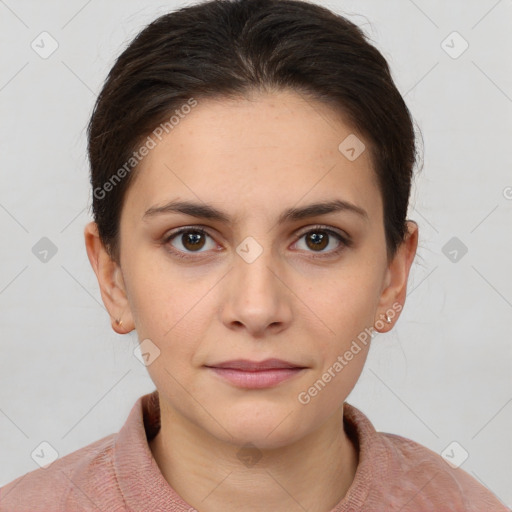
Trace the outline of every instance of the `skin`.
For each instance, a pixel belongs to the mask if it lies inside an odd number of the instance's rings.
[[[147,368],[160,394],[161,430],[149,445],[165,480],[191,505],[205,512],[237,510],[328,512],[344,497],[354,478],[359,454],[343,428],[343,403],[360,376],[368,351],[369,343],[306,405],[299,403],[298,394],[308,390],[366,328],[377,325],[379,333],[392,329],[400,314],[397,310],[390,324],[378,321],[396,305],[404,305],[409,271],[417,249],[418,231],[416,223],[408,221],[409,234],[391,261],[387,259],[381,195],[375,180],[368,149],[352,162],[337,147],[353,130],[329,108],[292,92],[279,91],[237,100],[202,100],[144,159],[126,196],[121,218],[120,264],[111,260],[101,242],[93,221],[84,228],[87,252],[116,332],[123,334],[136,329],[140,341],[149,338],[161,353]],[[275,357],[308,367],[296,376],[269,389],[244,390],[224,381],[203,365],[240,358],[259,361]],[[176,199],[210,204],[232,216],[232,225],[173,212],[143,220],[146,209]],[[346,210],[278,224],[278,216],[286,209],[334,199],[349,201],[367,211],[367,219]],[[354,244],[346,247],[333,235],[319,248],[308,242],[317,224],[349,236]],[[176,228],[196,226],[209,231],[196,248],[181,235],[168,242],[162,240]],[[263,251],[251,264],[235,251],[246,237],[253,237]],[[248,466],[236,455],[250,441],[261,457],[255,465]],[[169,252],[169,246],[192,257],[183,260]]]

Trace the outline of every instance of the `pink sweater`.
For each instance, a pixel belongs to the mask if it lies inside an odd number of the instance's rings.
[[[159,419],[158,390],[137,399],[122,429],[56,460],[46,468],[39,468],[19,477],[0,489],[0,512],[23,512],[103,511],[194,512],[194,508],[185,502],[165,480],[151,453],[148,442],[160,429]],[[352,512],[361,510],[365,512],[460,511],[508,511],[494,495],[464,471],[450,467],[441,456],[410,440],[396,435],[377,432],[365,415],[349,404],[344,405],[345,426],[359,444],[359,462],[355,477],[345,497],[330,512]]]

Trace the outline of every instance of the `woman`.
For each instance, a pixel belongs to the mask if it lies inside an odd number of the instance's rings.
[[[116,333],[138,331],[141,357],[157,390],[138,399],[120,433],[106,437],[8,484],[0,492],[0,510],[87,510],[312,511],[507,510],[487,489],[459,468],[449,466],[441,456],[406,438],[376,432],[366,415],[344,402],[361,374],[373,335],[393,329],[404,306],[408,277],[418,244],[418,226],[406,218],[416,150],[412,118],[392,79],[386,61],[354,24],[318,5],[292,0],[214,0],[164,15],[143,30],[115,62],[97,101],[88,129],[94,221],[85,227],[86,249]]]

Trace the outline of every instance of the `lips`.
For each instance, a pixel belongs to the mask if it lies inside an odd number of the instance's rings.
[[[260,362],[242,359],[233,360],[205,366],[211,368],[228,369],[251,372],[280,369],[292,369],[305,368],[304,366],[279,359],[272,358],[274,359],[268,359]]]
[[[279,359],[273,358],[262,361],[254,361],[242,359],[227,361],[204,366],[211,372],[223,381],[239,388],[250,389],[255,390],[260,389],[271,388],[287,381],[306,371],[306,367],[295,363]]]

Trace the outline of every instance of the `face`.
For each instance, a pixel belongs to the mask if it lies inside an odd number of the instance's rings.
[[[147,367],[168,413],[225,442],[242,444],[250,441],[262,448],[284,446],[315,432],[343,403],[361,373],[370,343],[361,343],[365,333],[388,311],[394,325],[403,304],[408,271],[414,254],[415,242],[406,245],[391,263],[387,261],[382,202],[367,148],[355,161],[340,153],[339,144],[354,131],[328,108],[288,91],[235,100],[203,100],[144,157],[125,199],[120,224],[120,267],[110,262],[98,244],[96,253],[89,233],[88,252],[99,279],[103,298],[113,317],[122,317],[124,333],[135,327],[140,341],[149,339],[152,354],[160,353]],[[302,370],[274,371],[287,379],[254,387],[232,382],[209,366],[237,359],[260,361],[275,358],[286,361]],[[323,210],[307,206],[327,203]],[[389,327],[380,320],[381,332]]]

